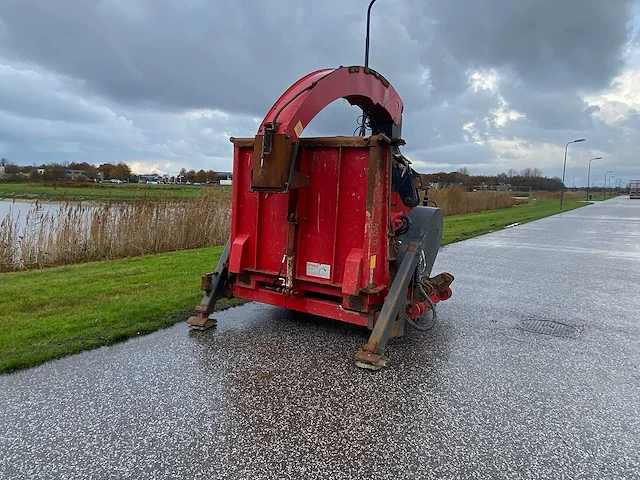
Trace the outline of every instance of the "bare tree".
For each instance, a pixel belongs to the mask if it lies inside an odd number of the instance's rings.
[[[508,177],[514,177],[518,175],[518,173],[515,169],[511,168],[506,173]]]

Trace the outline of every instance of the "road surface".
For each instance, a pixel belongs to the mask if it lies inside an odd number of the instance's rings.
[[[359,328],[253,303],[220,313],[218,330],[200,334],[189,333],[184,324],[118,345],[79,354],[26,371],[0,377],[0,478],[223,478],[227,479],[296,478],[492,478],[605,479],[640,478],[640,202],[621,197],[442,248],[434,272],[449,271],[456,276],[453,298],[439,305],[438,325],[427,334],[410,330],[404,338],[392,341],[388,353],[393,361],[387,370],[375,373],[354,368],[351,358],[368,336]]]

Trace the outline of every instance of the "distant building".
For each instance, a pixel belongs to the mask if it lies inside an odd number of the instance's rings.
[[[156,173],[152,173],[150,174],[142,174],[137,176],[137,179],[139,183],[162,183],[163,181],[163,177]]]
[[[67,179],[74,180],[81,175],[86,177],[89,179],[97,181],[102,181],[104,178],[104,173],[100,171],[91,171],[81,170],[67,169],[66,173]],[[38,169],[38,173],[44,174],[45,169]]]

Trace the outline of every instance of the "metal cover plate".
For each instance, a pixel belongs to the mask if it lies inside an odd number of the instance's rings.
[[[550,335],[566,338],[577,338],[582,332],[582,325],[570,324],[557,321],[529,318],[520,321],[517,326],[518,329],[535,333]]]

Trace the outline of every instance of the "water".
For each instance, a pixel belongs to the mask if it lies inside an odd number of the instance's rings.
[[[26,221],[27,213],[35,207],[36,203],[35,201],[7,200],[0,199],[0,223],[10,214],[13,219],[17,219],[19,227],[24,228]],[[51,211],[57,211],[59,208],[59,204],[51,202],[38,202],[37,201],[40,213],[45,213]]]

